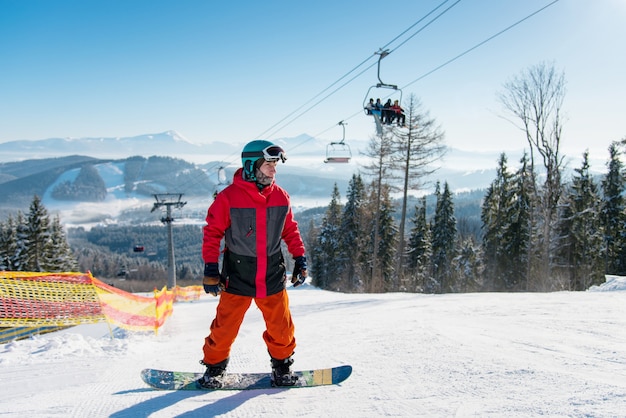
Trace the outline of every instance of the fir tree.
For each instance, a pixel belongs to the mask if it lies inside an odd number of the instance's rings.
[[[429,226],[426,215],[426,196],[421,198],[421,206],[416,206],[415,210],[415,214],[412,220],[413,226],[411,230],[407,246],[406,265],[405,269],[408,273],[405,277],[407,282],[406,286],[408,291],[423,291],[429,275],[429,262],[432,253],[430,241],[430,233]]]
[[[601,219],[605,234],[606,257],[605,266],[605,273],[609,274],[626,275],[626,259],[623,254],[626,249],[624,241],[624,235],[626,235],[623,192],[624,193],[625,185],[622,162],[620,160],[620,153],[618,149],[618,144],[614,142],[610,145],[609,150],[608,172],[602,182],[603,196],[602,200]]]
[[[394,273],[396,256],[398,231],[393,218],[394,209],[390,198],[389,187],[385,185],[383,192],[378,223],[380,242],[378,249],[377,259],[379,260],[383,291],[395,291],[397,287],[393,280],[396,276]]]
[[[341,216],[340,194],[336,182],[333,189],[331,201],[325,213],[315,247],[312,268],[313,281],[315,285],[323,289],[330,289],[335,285],[339,275],[340,267],[337,261],[340,257],[339,248],[339,235]]]
[[[6,222],[0,225],[1,229],[0,246],[0,270],[46,272],[76,271],[78,265],[67,241],[58,216],[51,223],[46,209],[38,196],[34,196],[27,218],[19,210],[16,217],[9,216]]]
[[[355,291],[362,288],[363,284],[362,276],[363,272],[360,267],[361,263],[365,261],[364,249],[364,244],[366,233],[366,229],[364,225],[364,220],[363,207],[365,199],[365,190],[361,175],[354,174],[349,183],[347,193],[347,200],[342,215],[339,235],[340,241],[340,249],[342,256],[342,278],[348,291]]]
[[[507,256],[504,250],[503,242],[507,221],[508,207],[511,197],[511,175],[508,171],[506,154],[502,153],[499,158],[495,178],[488,188],[482,205],[481,218],[483,225],[483,240],[482,244],[484,253],[485,276],[491,290],[500,290],[507,287],[505,283],[507,275],[506,266],[507,262],[503,259]]]
[[[475,244],[474,240],[470,237],[463,240],[457,250],[457,254],[452,261],[452,268],[454,280],[454,292],[465,292],[480,291],[483,285],[482,282],[482,256],[480,247]]]
[[[576,169],[572,182],[564,202],[561,206],[561,213],[559,225],[557,231],[559,235],[559,244],[556,254],[557,264],[564,273],[570,290],[586,290],[590,285],[599,284],[603,281],[603,242],[602,227],[600,221],[600,199],[598,195],[598,189],[589,171],[588,152],[584,152],[582,166]]]
[[[528,178],[532,174],[529,169],[526,154],[521,160],[521,168],[513,174],[509,173],[505,154],[501,154],[496,172],[496,177],[488,189],[483,202],[481,214],[481,219],[483,223],[483,238],[482,247],[484,255],[485,283],[487,290],[522,290],[526,285],[528,270],[528,256],[530,237],[530,216],[531,212],[529,186]]]
[[[456,234],[456,220],[454,216],[454,207],[451,194],[447,182],[445,182],[443,192],[441,192],[439,183],[436,184],[436,190],[435,194],[437,199],[434,218],[431,226],[432,238],[432,253],[433,282],[431,288],[425,290],[437,293],[450,292],[454,285],[451,281],[450,266],[454,253]]]
[[[67,241],[59,216],[58,215],[53,218],[51,226],[51,242],[52,240],[51,252],[47,256],[47,271],[52,272],[59,272],[78,271],[78,265],[75,257]]]
[[[47,210],[43,205],[40,198],[35,195],[31,203],[27,221],[28,230],[27,234],[28,245],[24,262],[24,267],[29,271],[39,272],[46,271],[47,261],[45,258],[51,251],[52,244],[49,217]]]
[[[12,259],[11,263],[13,266],[14,271],[29,271],[27,261],[29,254],[29,249],[30,243],[29,238],[29,228],[23,213],[18,210],[14,225],[15,231],[14,235],[15,237],[15,242],[13,246],[14,251],[10,257]]]
[[[10,214],[5,222],[0,223],[0,271],[11,271],[15,270],[13,263],[16,250],[15,246],[17,241],[16,238],[16,233],[15,222],[12,216]]]
[[[507,273],[510,277],[503,282],[508,289],[528,290],[528,281],[530,257],[530,250],[532,235],[532,217],[533,207],[532,203],[534,182],[527,156],[525,153],[520,162],[520,167],[515,173],[511,182],[511,199],[506,216],[508,224],[504,233],[504,246],[503,250],[508,260]]]

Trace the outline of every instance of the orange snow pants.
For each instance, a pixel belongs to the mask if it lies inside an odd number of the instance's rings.
[[[295,339],[295,329],[289,308],[289,302],[286,289],[278,293],[264,298],[257,298],[230,294],[225,292],[221,293],[215,318],[210,327],[210,335],[206,337],[203,348],[204,356],[203,360],[205,364],[217,364],[230,356],[231,347],[236,338],[245,315],[253,299],[261,312],[266,324],[266,329],[262,335],[271,357],[278,359],[284,359],[292,355],[296,346]]]

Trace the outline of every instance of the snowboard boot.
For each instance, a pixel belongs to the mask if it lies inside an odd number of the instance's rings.
[[[294,361],[291,356],[282,360],[271,358],[272,372],[271,376],[272,386],[293,386],[298,382],[298,377],[291,372],[290,368]]]
[[[204,375],[196,382],[201,386],[205,388],[216,389],[222,387],[222,383],[221,379],[224,375],[227,366],[230,358],[227,358],[221,362],[214,364],[208,364],[201,361],[199,362],[207,367]]]

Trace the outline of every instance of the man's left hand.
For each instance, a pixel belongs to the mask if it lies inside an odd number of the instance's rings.
[[[295,263],[294,268],[292,274],[291,281],[294,287],[299,286],[304,283],[307,277],[308,277],[307,268],[306,256],[303,255],[295,258]]]

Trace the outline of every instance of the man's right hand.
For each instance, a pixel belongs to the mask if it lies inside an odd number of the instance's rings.
[[[206,293],[214,296],[218,296],[224,289],[224,285],[221,282],[220,277],[213,277],[203,276],[203,286]]]
[[[224,285],[221,281],[221,277],[219,271],[218,263],[211,262],[213,263],[205,263],[204,269],[203,286],[206,293],[211,294],[215,296],[219,295],[224,289]]]

